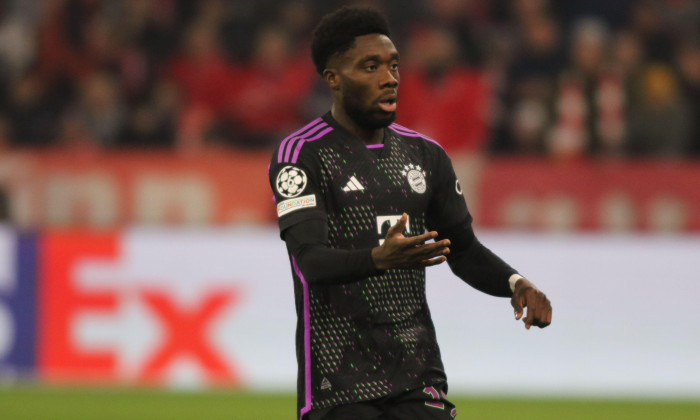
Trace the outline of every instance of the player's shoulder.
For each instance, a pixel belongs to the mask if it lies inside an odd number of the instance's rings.
[[[272,161],[273,164],[296,164],[307,150],[311,147],[309,146],[323,139],[327,139],[329,134],[335,129],[323,118],[319,117],[310,122],[282,139],[278,142],[273,150]]]
[[[393,123],[387,127],[404,141],[410,144],[416,144],[427,152],[433,154],[443,155],[445,152],[442,146],[434,139],[426,135],[401,125]]]

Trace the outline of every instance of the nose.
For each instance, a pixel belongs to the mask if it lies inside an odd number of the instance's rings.
[[[399,82],[399,78],[398,73],[394,70],[388,69],[390,70],[385,71],[380,80],[380,88],[394,88],[398,87]]]

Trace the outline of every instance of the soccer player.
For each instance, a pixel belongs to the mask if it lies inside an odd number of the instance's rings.
[[[447,382],[425,294],[425,268],[447,261],[453,273],[478,290],[496,296],[511,297],[516,319],[523,319],[526,326],[546,327],[551,321],[551,305],[544,294],[479,242],[471,227],[472,220],[449,158],[436,141],[395,123],[400,59],[383,16],[372,9],[343,8],[324,17],[314,32],[311,49],[315,67],[330,88],[333,100],[331,111],[283,139],[273,153],[269,174],[276,201],[280,231],[288,249],[294,282],[297,314],[298,410],[299,419],[452,419],[457,411],[446,397]]]

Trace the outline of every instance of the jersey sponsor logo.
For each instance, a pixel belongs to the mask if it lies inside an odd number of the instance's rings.
[[[279,194],[288,198],[292,198],[301,194],[307,186],[307,176],[303,170],[294,166],[286,166],[279,171],[276,180],[276,188]]]
[[[277,204],[277,211],[278,217],[282,217],[282,216],[292,212],[303,208],[316,207],[316,198],[314,194],[304,196],[285,200]]]
[[[463,195],[463,191],[461,186],[458,179],[457,181],[456,179],[455,184],[455,189],[458,195]]]
[[[409,164],[404,166],[404,170],[402,171],[402,175],[406,177],[411,188],[415,192],[419,194],[423,194],[427,189],[427,184],[425,178],[427,173],[418,165]]]
[[[397,223],[401,219],[402,215],[389,215],[387,216],[377,216],[377,233],[380,235],[385,236],[389,228]],[[405,229],[403,233],[410,233],[410,216],[407,215],[407,220]],[[382,237],[379,241],[379,245],[382,245],[384,243],[385,239]]]
[[[341,189],[345,192],[356,191],[364,191],[365,189],[355,177],[356,176],[352,176],[346,185]]]

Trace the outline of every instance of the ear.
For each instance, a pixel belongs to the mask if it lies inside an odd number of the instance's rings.
[[[338,90],[340,87],[340,75],[336,70],[332,69],[325,69],[323,72],[323,77],[325,81],[332,90]]]

